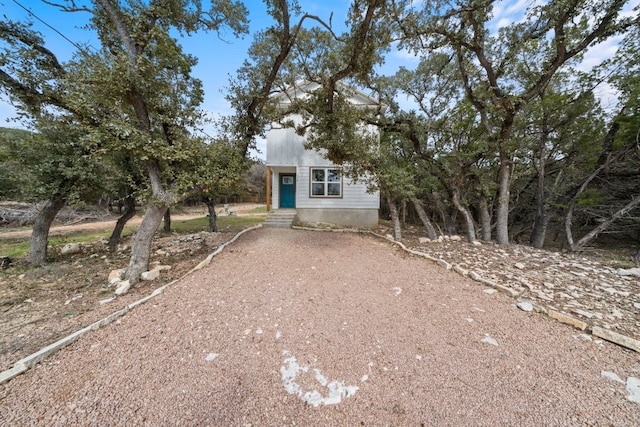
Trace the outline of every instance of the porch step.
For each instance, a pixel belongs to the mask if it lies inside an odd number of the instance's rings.
[[[271,210],[268,214],[263,226],[268,227],[274,227],[291,228],[295,221],[298,212],[294,209],[278,209],[276,210]]]

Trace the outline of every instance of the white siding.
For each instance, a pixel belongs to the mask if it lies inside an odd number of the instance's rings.
[[[343,178],[342,197],[338,198],[334,197],[310,197],[310,167],[334,166],[330,161],[326,159],[318,152],[304,149],[304,137],[297,135],[293,128],[283,128],[281,124],[274,123],[267,134],[266,165],[272,167],[273,174],[272,187],[272,200],[275,209],[279,206],[279,174],[286,172],[296,172],[296,208],[303,209],[339,209],[343,210],[354,209],[379,209],[379,192],[367,193],[367,183],[355,182]],[[370,99],[360,93],[356,93],[350,101],[357,105],[375,105]],[[301,116],[295,115],[289,117],[296,123],[301,123]],[[377,132],[376,128],[369,125],[364,128],[365,132]],[[301,91],[297,96],[306,96]]]
[[[270,166],[311,165],[318,166],[327,165],[331,165],[331,162],[325,159],[315,150],[304,150],[304,137],[296,134],[294,128],[283,128],[278,124],[273,124],[267,135],[267,157],[266,164]],[[294,120],[298,123],[300,122],[300,116],[295,116]]]
[[[359,182],[354,182],[345,178],[343,179],[342,194],[341,198],[331,197],[324,198],[320,197],[310,197],[310,166],[325,166],[323,165],[316,165],[306,166],[298,167],[297,172],[296,205],[297,208],[359,208],[379,209],[379,195],[377,191],[373,193],[367,193],[367,184]]]

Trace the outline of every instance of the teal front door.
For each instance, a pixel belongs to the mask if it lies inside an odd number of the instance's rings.
[[[295,208],[295,189],[296,185],[295,178],[295,174],[280,174],[279,183],[279,191],[280,195],[279,200],[280,200],[279,207],[282,208]]]

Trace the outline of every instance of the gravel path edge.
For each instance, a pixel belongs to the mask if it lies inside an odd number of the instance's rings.
[[[344,228],[336,229],[327,229],[302,226],[293,226],[292,228],[301,230],[312,231],[337,232],[349,232],[354,233],[369,234],[389,242],[396,245],[406,252],[410,254],[424,258],[433,262],[444,269],[455,271],[456,273],[488,286],[513,298],[517,298],[518,307],[524,310],[520,305],[523,304],[529,304],[532,310],[551,318],[559,322],[573,327],[577,329],[625,348],[640,353],[640,340],[587,323],[574,317],[547,307],[524,298],[519,298],[520,295],[514,290],[484,278],[474,271],[468,271],[456,265],[452,265],[444,260],[433,257],[425,253],[406,247],[403,243],[396,241],[392,238],[384,236],[369,230],[364,230]]]
[[[210,264],[214,257],[218,255],[229,245],[233,243],[242,235],[250,231],[261,228],[262,224],[261,224],[242,230],[226,242],[218,246],[215,251],[210,254],[196,266],[179,278],[172,281],[154,290],[147,296],[127,305],[123,308],[59,340],[24,358],[17,361],[10,369],[0,372],[0,385],[7,382],[30,369],[52,354],[74,342],[84,335],[107,325],[126,314],[132,309],[152,299],[161,294],[168,287],[182,280],[187,276],[198,270]]]

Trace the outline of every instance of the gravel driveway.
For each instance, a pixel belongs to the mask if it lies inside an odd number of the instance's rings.
[[[89,334],[31,370],[0,387],[0,425],[200,426],[295,425],[638,425],[640,404],[629,401],[624,384],[611,378],[640,377],[640,355],[612,344],[583,341],[577,331],[543,316],[518,310],[513,300],[501,294],[488,294],[481,285],[419,258],[409,256],[387,242],[370,236],[263,228],[244,235],[206,267],[167,289],[163,294],[132,311],[115,323]]]

